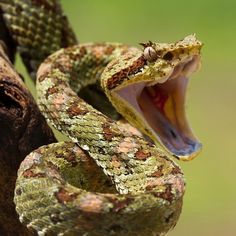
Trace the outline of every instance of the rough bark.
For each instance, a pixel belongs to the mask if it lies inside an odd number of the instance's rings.
[[[13,200],[16,176],[18,168],[22,160],[33,150],[45,144],[51,143],[56,141],[51,130],[47,125],[45,120],[41,114],[32,96],[25,86],[19,75],[14,69],[10,61],[6,55],[2,46],[0,42],[0,235],[31,235],[35,232],[30,232],[19,222],[18,217],[15,211],[15,206]]]

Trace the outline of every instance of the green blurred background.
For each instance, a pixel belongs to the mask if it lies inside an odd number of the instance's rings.
[[[202,69],[192,77],[188,93],[187,112],[190,122],[196,134],[204,145],[203,151],[198,158],[190,162],[180,164],[184,170],[187,181],[187,190],[185,195],[182,215],[175,229],[168,234],[172,236],[231,236],[236,235],[236,145],[235,137],[236,129],[236,81],[235,77],[236,61],[236,0],[220,0],[177,1],[155,0],[121,0],[117,1],[99,0],[60,0],[78,37],[80,42],[97,41],[111,41],[127,43],[133,45],[149,40],[163,42],[168,42],[178,40],[191,33],[196,33],[198,38],[205,43],[202,52]],[[22,71],[22,66],[18,65]]]

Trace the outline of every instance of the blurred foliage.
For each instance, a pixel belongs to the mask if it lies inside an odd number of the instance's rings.
[[[203,152],[195,160],[185,163],[180,163],[186,175],[187,187],[182,215],[176,227],[169,235],[174,236],[221,236],[219,235],[230,236],[236,235],[235,217],[236,203],[236,189],[235,185],[236,175],[236,144],[235,140],[236,126],[236,81],[234,74],[235,65],[236,41],[236,1],[232,0],[221,1],[217,0],[200,0],[196,1],[134,0],[126,1],[88,0],[84,1],[80,0],[75,1],[61,0],[64,9],[78,37],[80,42],[99,41],[113,41],[126,43],[134,45],[150,40],[162,42],[168,42],[178,40],[191,33],[196,33],[198,38],[205,43],[202,53],[202,69],[192,77],[188,93],[187,111],[190,122],[197,135],[204,145]],[[25,73],[20,62],[18,62],[18,68]],[[32,84],[28,81],[30,88],[34,91]]]

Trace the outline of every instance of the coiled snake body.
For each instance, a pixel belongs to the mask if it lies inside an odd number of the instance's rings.
[[[201,44],[192,34],[182,40],[172,44],[146,43],[143,50],[114,43],[100,43],[82,44],[58,51],[46,59],[39,69],[37,75],[37,89],[38,103],[42,112],[52,125],[69,137],[74,142],[63,142],[42,147],[32,153],[24,160],[19,169],[15,192],[15,198],[16,208],[22,222],[30,228],[36,229],[39,235],[92,235],[165,235],[176,223],[181,211],[185,183],[182,171],[174,161],[169,158],[170,154],[180,159],[186,160],[191,159],[199,152],[201,145],[194,137],[188,125],[184,110],[184,99],[188,76],[198,68]],[[144,134],[141,135],[129,126],[121,125],[97,110],[76,95],[85,87],[99,82],[113,105],[121,115]],[[166,151],[161,150],[157,145],[164,147]]]

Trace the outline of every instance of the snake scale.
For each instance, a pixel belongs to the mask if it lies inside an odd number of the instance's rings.
[[[22,163],[18,172],[14,199],[20,222],[37,231],[38,235],[82,235],[86,236],[121,235],[131,236],[164,235],[175,226],[181,212],[185,185],[182,169],[170,158],[172,156],[182,160],[190,160],[200,152],[201,145],[192,133],[187,121],[184,108],[186,87],[189,75],[198,69],[200,62],[200,50],[202,45],[193,34],[175,43],[144,43],[140,49],[117,43],[89,43],[76,45],[57,51],[61,47],[75,44],[76,40],[57,0],[14,0],[8,1],[0,0],[0,4],[10,31],[18,45],[18,49],[23,57],[29,72],[35,76],[37,66],[42,62],[42,58],[56,51],[43,62],[38,70],[36,83],[38,104],[42,113],[54,127],[69,137],[73,141],[56,143],[41,147],[28,155]],[[78,96],[83,89],[94,84],[98,84],[102,97],[105,93],[112,105],[131,125],[113,120]],[[42,24],[38,24],[39,29],[33,38],[31,31],[33,27],[28,27],[29,32],[24,29],[26,19],[35,22],[35,16],[41,19]],[[60,39],[50,36],[55,25]],[[16,16],[16,12],[23,12],[23,18]],[[45,28],[49,29],[48,33],[41,34]],[[55,21],[46,19],[48,13],[51,20],[54,16]],[[43,47],[41,52],[40,47],[42,42]],[[24,34],[29,37],[22,38]]]

